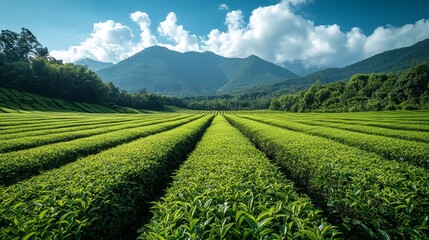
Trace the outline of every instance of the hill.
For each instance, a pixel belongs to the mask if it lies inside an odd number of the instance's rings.
[[[411,46],[392,50],[381,53],[369,58],[342,68],[332,68],[310,74],[302,78],[297,78],[294,82],[304,81],[305,82],[312,82],[319,80],[323,83],[328,83],[348,78],[354,74],[360,73],[389,72],[401,70],[411,67],[413,65],[423,62],[429,62],[429,39],[426,39]]]
[[[306,76],[293,79],[285,80],[281,82],[254,87],[249,89],[243,90],[238,93],[225,95],[205,97],[195,97],[185,98],[185,102],[188,108],[195,109],[221,109],[225,110],[232,109],[261,109],[268,108],[272,99],[276,100],[279,96],[295,93],[301,90],[306,90],[319,79],[321,84],[327,84],[349,79],[354,74],[398,72],[416,65],[423,62],[429,63],[429,39],[420,42],[412,46],[393,50],[382,53],[343,68],[332,68],[310,74]],[[403,106],[396,106],[400,108]]]
[[[176,99],[167,98],[143,91],[137,93],[131,94],[117,88],[114,84],[103,82],[97,74],[85,66],[68,63],[65,64],[61,61],[49,56],[49,51],[39,43],[34,35],[27,29],[23,28],[20,34],[7,30],[0,32],[0,87],[39,94],[45,97],[59,99],[74,102],[83,102],[105,106],[120,106],[140,109],[163,110],[164,104],[181,106],[181,102]]]
[[[229,81],[227,83],[217,90],[217,92],[222,93],[236,92],[266,83],[273,83],[296,77],[297,75],[283,68],[269,62],[263,60],[256,56],[252,55],[244,59],[237,58],[229,59],[225,59],[219,66]]]
[[[80,102],[74,102],[57,99],[49,98],[27,92],[4,88],[0,88],[0,112],[10,113],[14,112],[31,111],[45,111],[68,112],[78,112],[101,113],[139,113],[139,111],[130,108],[113,106],[115,107],[107,107],[99,105]]]
[[[313,83],[318,80],[324,84],[347,79],[351,77],[352,75],[360,73],[364,74],[369,73],[379,73],[392,72],[406,69],[422,62],[429,62],[429,39],[426,39],[411,46],[388,51],[378,54],[366,59],[342,68],[331,68],[315,72],[305,76],[270,85],[263,86],[262,88],[254,89],[250,90],[250,92],[257,91],[263,91],[277,96],[283,93],[288,92],[292,89],[299,89],[308,88]]]
[[[417,65],[411,68],[394,73],[382,73],[360,74],[353,75],[348,81],[340,81],[322,85],[318,82],[314,83],[308,90],[303,91],[292,94],[287,94],[272,100],[270,105],[270,109],[297,112],[308,112],[312,111],[331,112],[364,111],[399,110],[404,110],[429,109],[429,65],[426,63]]]
[[[79,60],[74,63],[78,65],[86,66],[90,69],[95,72],[102,69],[113,66],[115,64],[108,62],[102,62],[94,60],[88,58],[84,58],[84,59]]]
[[[169,50],[163,47],[155,46],[146,49],[120,62],[113,66],[98,71],[97,74],[106,81],[113,82],[116,86],[131,92],[136,92],[143,88],[151,92],[171,96],[182,96],[213,95],[219,93],[225,93],[234,92],[262,85],[281,81],[287,79],[296,78],[298,75],[255,56],[250,56],[244,59],[236,58],[225,58],[210,52],[201,53],[197,52],[191,52],[181,53]]]

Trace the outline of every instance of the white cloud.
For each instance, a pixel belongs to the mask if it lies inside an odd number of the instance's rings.
[[[387,50],[411,45],[429,37],[429,20],[424,19],[412,24],[408,24],[401,27],[384,26],[376,28],[372,34],[367,36],[357,26],[345,32],[337,24],[327,25],[318,25],[294,12],[294,8],[309,2],[309,0],[284,0],[274,5],[255,8],[247,19],[241,10],[234,10],[226,13],[225,22],[226,30],[213,29],[205,36],[197,36],[191,33],[182,25],[178,25],[178,18],[174,12],[170,12],[163,21],[159,23],[157,28],[158,38],[150,30],[151,21],[147,13],[138,11],[130,14],[130,19],[140,27],[139,39],[136,41],[130,28],[126,26],[111,20],[94,24],[94,28],[89,38],[77,46],[73,46],[66,50],[52,51],[50,55],[68,62],[87,57],[102,61],[120,61],[145,48],[156,45],[164,46],[170,49],[182,52],[191,51],[211,51],[226,57],[246,57],[253,54],[280,65],[299,62],[308,67],[328,66],[341,67],[355,62]],[[226,5],[221,4],[218,9],[226,9]]]
[[[157,39],[152,34],[150,29],[151,21],[147,13],[141,12],[142,11],[138,11],[131,14],[130,13],[130,18],[136,23],[139,25],[141,33],[140,34],[141,41],[138,45],[143,49],[144,48],[156,45],[158,44]]]
[[[191,34],[186,30],[184,29],[183,25],[177,25],[177,17],[174,12],[170,12],[164,21],[160,23],[158,29],[158,33],[162,36],[175,43],[175,45],[167,44],[159,44],[165,46],[173,50],[181,52],[192,51],[199,51],[199,46],[198,39],[195,35]]]
[[[347,32],[343,32],[338,24],[326,25],[317,25],[313,22],[303,18],[293,12],[293,7],[307,3],[307,0],[285,0],[271,6],[261,7],[254,10],[246,23],[240,10],[227,13],[225,24],[228,28],[225,32],[215,29],[211,30],[202,44],[202,49],[212,51],[220,55],[231,57],[245,57],[251,54],[257,55],[267,60],[281,65],[287,62],[300,62],[309,67],[328,66],[343,66],[374,55],[383,51],[411,45],[421,40],[429,38],[429,20],[423,20],[397,28],[391,27],[378,27],[371,35],[365,36],[360,29],[356,27]]]
[[[134,41],[135,37],[131,29],[123,24],[114,22],[113,20],[108,20],[104,22],[95,23],[91,35],[83,42],[77,46],[72,46],[65,50],[53,50],[50,54],[56,58],[64,60],[66,62],[74,62],[83,58],[89,58],[100,61],[111,62],[118,62],[150,46],[158,45],[156,37],[152,34],[150,29],[151,21],[147,13],[139,11],[130,14],[131,20],[139,25],[140,29],[140,41],[136,42]]]
[[[224,4],[220,4],[218,8],[218,10],[224,10],[228,11],[229,9],[228,5],[223,3]]]
[[[422,19],[414,24],[408,24],[398,28],[390,26],[388,27],[380,27],[376,28],[372,34],[368,36],[364,46],[363,50],[366,55],[373,55],[377,53],[391,49],[393,49],[411,45],[418,41],[423,40],[429,37],[429,20]]]
[[[227,25],[229,31],[235,31],[240,30],[243,28],[244,24],[245,23],[243,18],[244,18],[243,14],[241,10],[235,10],[237,11],[232,11],[228,13],[227,12],[225,24]]]
[[[121,23],[117,23],[109,19],[108,21],[104,22],[95,23],[90,37],[88,38],[78,46],[72,46],[65,50],[53,50],[50,54],[56,58],[62,59],[66,62],[73,62],[86,57],[101,61],[110,61],[115,62],[128,57],[129,50],[133,44],[132,42],[133,36],[132,30],[126,26],[122,25]]]
[[[95,23],[91,35],[83,42],[77,46],[72,46],[65,50],[54,50],[49,53],[54,57],[60,59],[66,62],[73,62],[85,58],[90,58],[95,60],[115,63],[124,59],[148,47],[157,45],[166,47],[172,50],[183,52],[190,51],[200,51],[199,39],[194,34],[190,34],[182,25],[177,25],[178,20],[176,14],[172,12],[169,13],[164,21],[159,24],[158,31],[159,35],[172,43],[161,43],[152,33],[150,27],[151,21],[147,13],[137,11],[130,14],[130,19],[138,25],[140,29],[139,39],[136,42],[132,30],[128,27],[120,23],[117,23],[112,20],[108,20],[104,22]]]

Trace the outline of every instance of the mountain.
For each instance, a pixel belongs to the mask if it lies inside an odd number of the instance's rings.
[[[110,67],[97,71],[97,73],[104,81],[112,82],[118,87],[131,92],[136,92],[143,88],[150,92],[171,96],[187,96],[210,95],[240,91],[245,89],[298,77],[295,73],[289,71],[279,66],[275,65],[255,56],[250,56],[244,59],[238,58],[225,58],[210,52],[198,53],[200,52],[191,52],[181,53],[173,51],[163,47],[155,46],[146,49]]]
[[[90,69],[94,71],[96,71],[109,67],[113,66],[115,64],[108,62],[102,62],[94,60],[88,58],[84,58],[84,59],[79,60],[74,63],[76,64],[86,66]]]
[[[243,59],[238,58],[226,59],[218,65],[222,70],[226,77],[229,81],[226,84],[219,88],[217,92],[222,93],[237,92],[246,89],[264,84],[272,83],[282,81],[286,79],[290,79],[298,76],[296,74],[269,62],[263,60],[256,56],[253,55]]]
[[[423,62],[429,62],[429,39],[426,39],[411,46],[387,51],[345,67],[341,68],[328,69],[314,73],[302,78],[302,80],[308,81],[320,79],[323,84],[348,78],[354,74],[360,73],[387,72],[402,70],[410,67],[413,65]]]
[[[310,85],[319,79],[322,84],[343,80],[350,78],[352,75],[360,73],[377,73],[390,72],[402,70],[423,62],[429,62],[429,39],[426,39],[411,46],[387,51],[342,68],[331,68],[315,72],[305,76],[289,80],[284,81],[280,83],[274,84],[269,87],[273,90],[278,90],[282,88],[287,88],[292,86],[296,87],[299,86],[304,87]],[[258,91],[256,88],[254,91]]]

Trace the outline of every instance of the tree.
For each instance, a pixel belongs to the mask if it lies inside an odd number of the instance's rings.
[[[407,101],[414,104],[418,103],[421,95],[425,92],[429,83],[429,65],[425,64],[420,64],[410,69],[403,74],[401,79],[404,83],[404,92],[407,98]]]
[[[332,91],[329,87],[325,86],[326,87],[322,87],[319,91],[316,92],[315,97],[315,101],[319,107],[320,106],[323,105],[326,100],[329,99],[330,95],[331,95]]]
[[[279,99],[273,99],[270,104],[269,109],[274,110],[281,110],[280,107],[280,103]]]
[[[301,98],[299,111],[302,112],[308,112],[312,110],[313,108],[317,108],[318,103],[316,102],[315,101],[316,92],[317,92],[320,90],[321,86],[321,84],[319,80],[318,79],[310,88],[310,89],[305,92],[303,98]]]
[[[48,58],[49,54],[48,49],[40,44],[35,36],[31,32],[31,31],[23,27],[20,34],[9,30],[2,30],[0,36],[0,52],[4,54],[7,62],[26,61],[31,61],[34,59],[39,57],[44,58]]]
[[[424,63],[405,70],[399,73],[357,74],[353,76],[347,81],[336,82],[326,85],[321,85],[317,82],[311,86],[308,90],[292,94],[287,94],[272,100],[271,105],[271,109],[276,108],[280,110],[305,112],[312,111],[332,111],[337,112],[350,111],[387,110],[406,109],[410,110],[417,109],[429,109],[429,65]]]
[[[115,104],[128,107],[158,109],[162,107],[164,103],[164,98],[147,92],[145,89],[136,94],[130,94],[117,88],[112,83],[108,84],[102,81],[97,74],[86,67],[69,63],[65,64],[49,56],[47,48],[42,46],[28,29],[23,28],[19,34],[9,30],[2,30],[0,36],[0,86],[25,91],[36,93],[46,96],[68,100],[110,105]]]
[[[16,33],[12,31],[8,30],[1,30],[0,39],[0,52],[5,55],[5,60],[9,62],[12,62],[21,60],[19,54],[19,35]]]
[[[367,97],[372,97],[375,92],[379,89],[388,78],[388,75],[386,74],[371,74],[368,79],[367,83],[366,84],[361,90],[362,94],[360,95],[363,95]]]

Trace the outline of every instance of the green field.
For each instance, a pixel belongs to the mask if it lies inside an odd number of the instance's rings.
[[[8,99],[14,94],[17,99],[2,101],[0,117],[0,239],[339,239],[429,239],[429,111],[406,111],[351,113],[288,113],[269,111],[197,111],[118,113],[130,111],[124,108],[108,108],[87,104],[62,103],[30,95],[26,101],[24,93],[0,89],[0,98]]]

